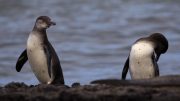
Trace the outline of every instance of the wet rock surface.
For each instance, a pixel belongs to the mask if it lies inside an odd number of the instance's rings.
[[[8,84],[3,87],[0,87],[0,100],[5,101],[180,101],[180,85],[179,77],[174,77],[174,76],[169,78],[169,77],[158,78],[147,81],[139,80],[141,81],[126,80],[128,81],[116,80],[115,80],[111,82],[111,80],[101,80],[101,82],[99,82],[100,80],[91,83],[93,83],[94,84],[86,85],[81,85],[78,83],[73,84],[72,87],[70,87],[63,85],[46,85],[42,84],[38,85],[27,85],[23,83],[19,83],[13,82]],[[163,83],[159,81],[163,79]]]

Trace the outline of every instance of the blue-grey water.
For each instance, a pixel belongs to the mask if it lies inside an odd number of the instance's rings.
[[[24,66],[20,72],[16,72],[15,67],[17,59],[21,53],[26,47],[26,43],[29,33],[32,29],[36,18],[41,15],[46,15],[52,18],[57,24],[57,25],[48,29],[48,35],[49,39],[59,56],[64,74],[66,84],[70,85],[74,82],[79,82],[82,84],[88,84],[91,80],[110,78],[120,78],[122,69],[125,61],[130,51],[130,47],[138,38],[147,36],[152,33],[157,32],[163,33],[169,41],[169,48],[166,54],[161,55],[160,59],[158,62],[160,70],[160,75],[180,74],[180,0],[0,0],[0,86],[13,81],[18,82],[24,82],[27,84],[38,84],[38,81],[32,72],[28,62]]]

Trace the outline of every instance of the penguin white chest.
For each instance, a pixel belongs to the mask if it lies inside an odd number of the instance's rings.
[[[50,81],[50,78],[48,73],[47,58],[45,52],[44,52],[41,40],[39,39],[40,38],[34,35],[30,35],[27,42],[27,53],[29,62],[32,69],[34,73],[38,80],[42,83],[46,83]]]
[[[133,45],[131,49],[129,60],[130,72],[132,79],[140,79],[151,78],[155,76],[155,68],[153,64],[152,58],[153,52],[154,54],[154,49],[151,43],[146,42],[146,41],[144,42],[140,41],[142,42],[138,42]]]

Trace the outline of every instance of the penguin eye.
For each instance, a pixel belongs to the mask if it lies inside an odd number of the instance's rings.
[[[39,25],[40,24],[43,24],[44,23],[43,20],[38,20]]]
[[[47,28],[48,25],[47,24],[44,20],[40,19],[38,20],[37,21],[36,26],[39,28]]]

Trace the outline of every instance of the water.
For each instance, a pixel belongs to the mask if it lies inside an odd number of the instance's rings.
[[[149,1],[141,0],[42,0],[44,1],[36,0],[21,0],[17,1],[11,0],[0,0],[0,77],[0,86],[12,81],[24,82],[28,84],[38,84],[38,82],[31,70],[28,61],[19,73],[15,71],[15,65],[18,57],[26,47],[26,42],[29,33],[32,29],[36,18],[41,15],[46,15],[51,17],[58,25],[51,27],[48,31],[48,37],[59,56],[64,74],[66,84],[70,85],[74,82],[79,82],[82,84],[88,84],[91,80],[110,78],[115,78],[119,79],[121,76],[121,72],[125,61],[130,51],[130,47],[136,39],[147,36],[152,33],[157,32],[163,33],[169,41],[170,46],[166,54],[161,55],[159,62],[160,73],[161,75],[176,74],[180,74],[180,27],[180,2],[177,0],[147,0]]]

